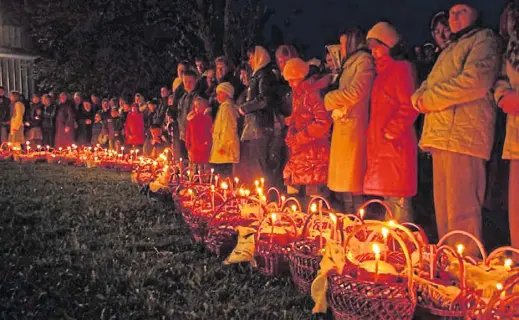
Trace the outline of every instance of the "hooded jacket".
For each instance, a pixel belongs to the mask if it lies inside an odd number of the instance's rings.
[[[253,74],[249,82],[249,86],[247,90],[247,95],[246,102],[239,107],[245,113],[244,126],[241,138],[242,141],[246,141],[260,139],[273,133],[275,104],[277,103],[277,78],[270,67],[268,66],[271,61],[270,55],[264,48],[257,46],[254,55],[254,67]]]
[[[458,153],[488,160],[493,145],[496,114],[492,97],[490,91],[495,82],[501,66],[501,43],[495,33],[489,29],[473,28],[458,37],[446,48],[442,51],[429,75],[412,97],[413,106],[417,106],[417,101],[422,98],[425,117],[420,147],[427,152],[436,149]]]

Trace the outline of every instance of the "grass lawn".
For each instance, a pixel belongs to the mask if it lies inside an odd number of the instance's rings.
[[[310,298],[299,294],[288,279],[275,279],[267,278],[247,267],[223,265],[221,260],[206,252],[202,246],[193,244],[188,228],[170,206],[159,203],[150,203],[130,182],[129,175],[97,169],[89,169],[43,164],[21,164],[0,162],[0,319],[256,319],[308,319],[313,305]]]

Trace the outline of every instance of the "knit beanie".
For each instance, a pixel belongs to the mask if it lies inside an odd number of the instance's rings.
[[[288,60],[284,68],[283,73],[284,78],[288,81],[298,79],[304,79],[307,75],[309,71],[309,64],[299,58],[295,58]]]
[[[375,39],[383,43],[392,49],[400,40],[400,36],[394,27],[390,24],[386,22],[380,22],[375,24],[368,33],[366,39]]]
[[[224,83],[219,84],[216,89],[216,93],[222,92],[226,93],[230,98],[234,97],[234,88],[231,83],[227,82],[222,82]]]

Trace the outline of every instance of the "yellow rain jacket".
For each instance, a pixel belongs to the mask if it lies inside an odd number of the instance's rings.
[[[213,136],[213,141],[210,158],[209,162],[214,164],[239,163],[240,155],[239,151],[240,147],[237,125],[237,120],[239,115],[237,111],[237,107],[232,100],[228,100],[220,105],[214,124],[212,138]]]

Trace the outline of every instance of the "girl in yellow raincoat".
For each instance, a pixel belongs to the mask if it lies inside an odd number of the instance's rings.
[[[213,143],[210,158],[210,163],[215,165],[216,172],[225,177],[231,176],[233,172],[233,164],[239,162],[240,155],[239,151],[240,147],[238,134],[237,121],[239,115],[233,98],[234,94],[234,87],[228,82],[223,82],[216,89],[217,99],[220,104],[214,123],[213,134]]]

